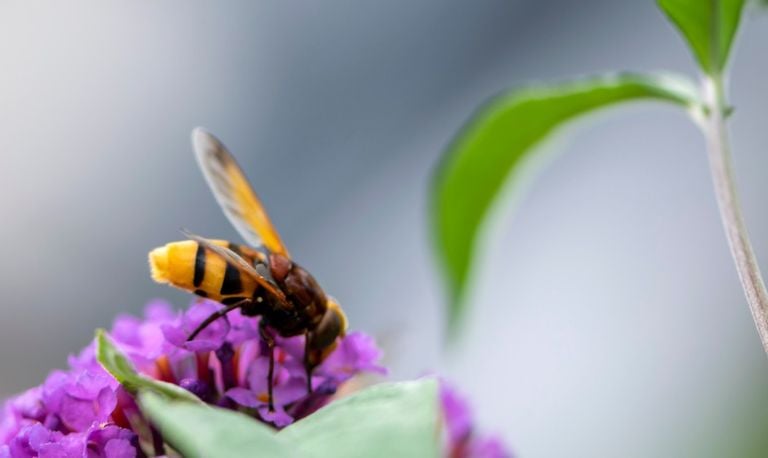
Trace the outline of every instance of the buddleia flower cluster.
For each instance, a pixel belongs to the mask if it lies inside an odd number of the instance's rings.
[[[187,336],[208,316],[221,306],[211,301],[197,301],[184,313],[176,312],[164,300],[147,304],[143,317],[119,316],[108,335],[142,375],[183,387],[208,404],[248,413],[256,420],[280,429],[311,414],[331,401],[344,383],[361,374],[386,374],[386,369],[380,364],[381,352],[371,337],[359,332],[348,333],[329,357],[313,371],[309,393],[303,360],[304,336],[276,339],[273,385],[273,409],[269,408],[267,377],[269,362],[266,343],[260,336],[258,318],[247,318],[235,313],[210,325],[193,340],[187,342]],[[135,400],[96,360],[95,342],[78,354],[69,358],[69,369],[52,371],[43,384],[7,400],[0,415],[0,458],[75,458],[123,458],[166,455],[162,437],[146,420]],[[484,441],[476,441],[470,432],[466,407],[447,388],[441,391],[446,425],[446,455],[453,457],[508,457],[502,447],[486,446]]]

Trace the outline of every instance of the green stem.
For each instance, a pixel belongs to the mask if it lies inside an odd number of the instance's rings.
[[[704,130],[707,139],[709,162],[715,191],[722,220],[733,259],[764,349],[768,354],[768,295],[743,219],[736,190],[726,120],[728,107],[723,78],[719,75],[705,81],[705,94],[709,113],[703,121]]]

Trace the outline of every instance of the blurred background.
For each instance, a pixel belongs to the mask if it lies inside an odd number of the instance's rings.
[[[442,330],[444,304],[427,225],[427,187],[440,152],[478,104],[508,86],[616,69],[696,71],[687,49],[651,1],[397,0],[382,1],[300,0],[289,2],[0,2],[0,237],[5,241],[0,259],[0,395],[6,396],[42,381],[50,369],[65,366],[67,355],[87,344],[95,327],[108,326],[118,313],[139,313],[150,298],[164,297],[185,308],[190,297],[150,282],[145,254],[152,248],[178,238],[182,226],[209,237],[238,238],[216,205],[192,159],[190,129],[201,124],[222,138],[241,162],[294,255],[345,306],[354,327],[379,337],[394,378],[411,378],[434,371],[447,375],[472,401],[481,428],[499,433],[521,457],[768,456],[768,367],[727,250],[711,188],[701,135],[679,111],[653,104],[626,106],[581,123],[554,143],[565,151],[541,173],[515,207],[503,202],[478,271],[466,333],[456,345],[446,346]],[[732,83],[736,166],[745,212],[759,258],[768,267],[767,86],[768,15],[747,19],[735,51]]]

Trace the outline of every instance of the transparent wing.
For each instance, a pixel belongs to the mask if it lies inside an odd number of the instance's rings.
[[[260,200],[250,185],[241,169],[223,144],[214,136],[198,126],[192,133],[193,146],[198,163],[217,201],[230,221],[246,242],[254,246],[263,245],[272,252],[288,256],[288,252],[268,216]]]
[[[233,251],[225,247],[215,244],[203,237],[194,234],[186,230],[181,230],[185,236],[221,257],[228,263],[232,264],[240,268],[271,295],[279,300],[284,304],[288,304],[287,300],[283,292],[273,283],[262,275],[249,263],[239,255]]]

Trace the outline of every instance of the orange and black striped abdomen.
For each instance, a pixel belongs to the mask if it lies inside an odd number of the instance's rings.
[[[153,279],[160,283],[165,283],[224,304],[238,302],[245,298],[253,298],[259,286],[253,278],[238,267],[192,240],[169,243],[150,252],[149,258]],[[256,250],[222,240],[211,240],[211,243],[228,248],[240,255],[251,264],[264,262],[265,256]]]

